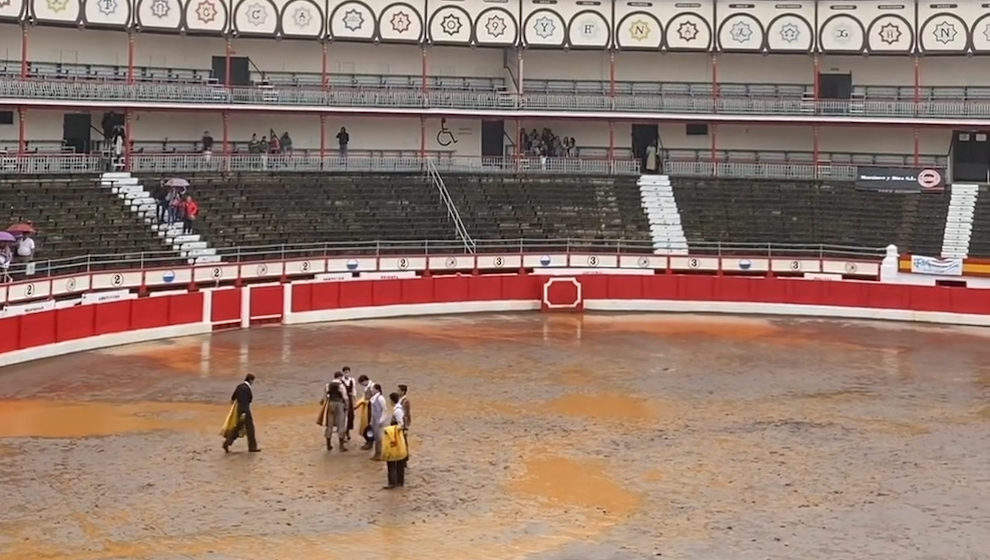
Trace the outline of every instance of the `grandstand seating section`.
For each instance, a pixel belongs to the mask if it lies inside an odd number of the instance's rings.
[[[445,175],[445,183],[469,233],[477,239],[562,239],[569,238],[591,240],[597,239],[649,241],[649,228],[641,206],[639,189],[634,177],[555,176],[550,177]]]
[[[271,175],[247,173],[226,178],[206,175],[190,177],[193,192],[200,201],[202,212],[196,228],[215,247],[254,245],[390,240],[455,240],[455,231],[434,184],[422,174],[384,175]],[[445,176],[445,183],[470,234],[477,239],[555,238],[648,239],[648,226],[641,208],[635,178],[581,177],[526,178],[514,176],[451,175]],[[158,179],[146,176],[146,183]]]
[[[433,182],[422,174],[302,174],[273,176],[259,172],[223,177],[216,175],[191,176],[192,190],[203,208],[196,229],[213,247],[385,240],[455,240],[454,229]],[[693,251],[711,242],[826,244],[882,248],[892,242],[903,252],[936,255],[940,253],[950,193],[897,194],[862,191],[847,183],[727,180],[678,178],[672,182],[685,233]],[[649,230],[634,177],[538,176],[447,174],[444,181],[470,234],[476,239],[558,238],[649,241]],[[109,191],[97,187],[93,178],[60,179],[27,177],[0,181],[0,202],[9,223],[32,219],[39,229],[40,260],[96,253],[128,253],[170,250]],[[976,208],[970,256],[990,257],[990,187],[983,186]],[[152,184],[159,176],[146,176],[145,184]]]
[[[970,240],[969,253],[970,257],[979,257],[990,258],[990,186],[984,184],[980,189],[975,208],[973,222],[973,227]]]
[[[852,183],[821,183],[792,181],[696,180],[678,178],[672,182],[688,243],[694,251],[698,244],[721,242],[824,244],[882,248],[891,243],[896,244],[900,251],[931,255],[940,255],[950,193],[898,194],[857,190]]]
[[[99,188],[94,177],[69,179],[20,177],[16,179],[0,179],[0,207],[3,219],[10,224],[28,220],[33,221],[37,229],[38,261],[91,254],[112,254],[171,251],[142,220],[124,206],[118,198],[107,189]]]
[[[191,191],[200,202],[201,214],[197,224],[197,233],[204,235],[211,245],[217,248],[258,245],[387,240],[454,239],[454,230],[436,189],[421,176],[365,175],[323,175],[309,174],[273,176],[261,173],[245,173],[225,178],[214,175],[190,176]],[[157,180],[155,176],[144,178],[146,183]]]

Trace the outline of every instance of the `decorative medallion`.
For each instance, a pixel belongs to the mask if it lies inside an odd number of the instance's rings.
[[[879,30],[879,36],[881,41],[889,45],[896,44],[900,39],[903,33],[898,25],[892,22],[883,25]]]
[[[835,27],[832,32],[832,37],[836,43],[844,45],[850,43],[851,39],[852,39],[850,30],[845,27]]]
[[[648,40],[651,30],[650,23],[642,19],[636,19],[631,22],[630,25],[629,31],[632,38],[637,41],[644,41]]]
[[[259,2],[253,2],[246,8],[246,16],[248,23],[256,27],[260,27],[264,25],[267,19],[268,13],[264,6]]]
[[[948,21],[943,21],[935,26],[933,33],[936,41],[943,44],[947,45],[951,43],[955,40],[958,33],[953,23]]]
[[[800,38],[800,28],[793,23],[786,23],[781,28],[779,32],[782,40],[788,43],[796,43]]]
[[[219,12],[216,6],[212,0],[202,0],[197,6],[195,13],[197,18],[201,23],[206,24],[212,23],[216,18]]]
[[[507,30],[508,26],[505,20],[500,15],[494,14],[487,19],[485,25],[485,29],[491,37],[501,37]]]
[[[544,16],[535,19],[534,26],[537,36],[544,39],[548,39],[552,37],[555,31],[555,23],[550,17]]]
[[[110,16],[117,12],[118,4],[118,0],[97,0],[98,9],[103,15]]]
[[[152,0],[150,7],[150,12],[159,19],[164,19],[170,14],[171,6],[168,0]]]
[[[360,30],[363,26],[365,20],[361,12],[355,9],[349,9],[342,18],[342,20],[346,29],[353,32]]]
[[[390,23],[393,30],[398,33],[404,33],[409,30],[411,23],[411,19],[408,13],[401,11],[397,11],[391,16]]]
[[[742,21],[737,21],[730,29],[729,35],[736,43],[745,43],[749,41],[754,33],[748,22]]]
[[[291,18],[294,24],[298,28],[303,29],[308,28],[313,19],[313,16],[310,10],[307,6],[300,6],[294,10]]]
[[[47,7],[53,12],[58,13],[65,11],[68,5],[68,0],[46,0]]]
[[[677,31],[679,38],[687,42],[695,40],[699,34],[698,26],[693,21],[683,21],[678,27]]]
[[[441,30],[446,34],[453,37],[459,33],[463,25],[459,17],[454,14],[446,14],[441,21]]]
[[[987,23],[984,29],[983,34],[987,41],[990,41],[990,23]]]

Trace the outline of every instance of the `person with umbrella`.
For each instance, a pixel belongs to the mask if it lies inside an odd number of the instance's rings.
[[[11,249],[11,244],[15,243],[16,239],[14,235],[8,232],[0,232],[0,281],[7,283],[13,280],[9,274],[9,269],[13,256]]]
[[[16,254],[21,260],[31,261],[36,251],[36,244],[33,238],[30,236],[37,232],[30,221],[11,225],[6,231],[14,236],[17,240],[16,245]]]

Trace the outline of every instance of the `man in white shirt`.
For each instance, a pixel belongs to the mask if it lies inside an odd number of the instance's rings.
[[[371,460],[381,460],[382,447],[382,443],[386,421],[386,402],[382,392],[382,388],[380,384],[374,384],[372,389],[373,395],[370,402],[371,418],[371,423],[374,433],[374,454]]]
[[[35,241],[26,233],[24,233],[17,243],[16,254],[22,260],[30,260],[33,258],[36,248]]]

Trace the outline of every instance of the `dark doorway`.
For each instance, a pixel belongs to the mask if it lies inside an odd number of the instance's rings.
[[[486,120],[482,122],[481,147],[481,153],[483,157],[500,157],[504,155],[504,136],[505,134],[504,121],[500,120],[492,121]]]
[[[634,158],[638,159],[645,168],[645,164],[646,150],[652,143],[656,142],[659,150],[659,132],[657,124],[632,124],[631,132],[632,134],[632,150]]]
[[[90,150],[91,138],[91,115],[87,113],[79,114],[72,114],[66,113],[63,118],[63,139],[65,146],[73,148],[76,153],[88,153]]]
[[[951,150],[952,166],[952,181],[967,181],[985,183],[990,182],[990,131],[956,131],[953,135]]]
[[[843,99],[847,100],[851,98],[852,88],[852,80],[851,73],[845,74],[828,74],[819,74],[819,94],[821,99]]]
[[[251,85],[249,63],[248,57],[230,57],[230,77],[231,85]],[[212,59],[212,75],[219,84],[226,84],[226,59],[222,56],[214,56]]]

